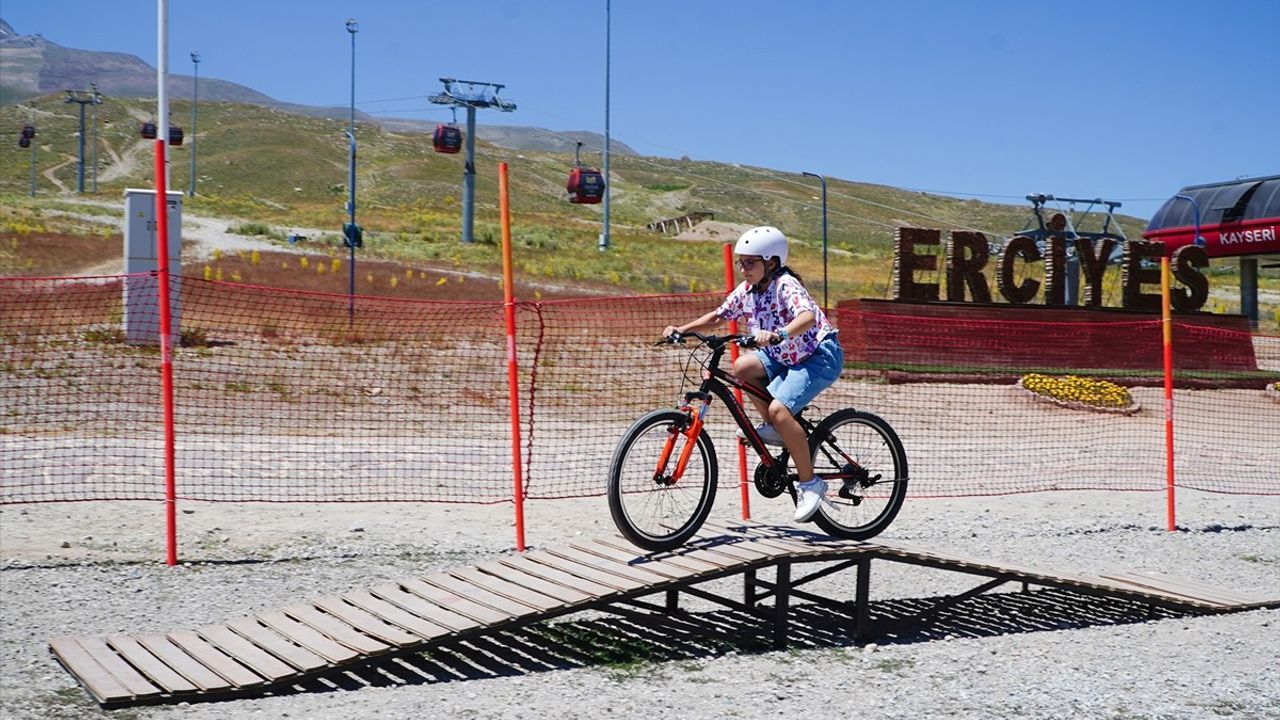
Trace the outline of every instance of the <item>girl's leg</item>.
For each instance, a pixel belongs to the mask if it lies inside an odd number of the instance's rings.
[[[766,370],[759,357],[754,353],[743,353],[733,364],[733,370],[736,376],[745,381],[762,388],[768,386],[768,378]],[[771,416],[769,403],[749,393],[744,393],[751,401],[761,418],[768,422]]]
[[[801,426],[787,406],[775,398],[769,406],[767,417],[781,436],[786,448],[789,452],[797,472],[797,482],[802,483],[808,482],[813,479],[813,466],[809,451],[807,439]]]

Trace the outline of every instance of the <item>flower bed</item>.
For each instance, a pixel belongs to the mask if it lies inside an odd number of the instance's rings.
[[[1022,377],[1015,386],[1035,400],[1072,409],[1126,415],[1137,413],[1141,408],[1126,388],[1108,381],[1071,375],[1053,376],[1032,373]]]

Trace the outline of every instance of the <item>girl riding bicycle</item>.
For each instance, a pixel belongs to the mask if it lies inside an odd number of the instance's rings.
[[[785,235],[775,227],[763,226],[746,231],[737,241],[734,251],[745,281],[734,289],[717,309],[681,326],[666,326],[662,336],[707,330],[727,321],[746,318],[748,333],[753,334],[760,349],[740,356],[732,367],[738,378],[767,389],[774,399],[768,403],[751,395],[752,402],[765,421],[755,429],[767,444],[785,446],[794,461],[797,474],[795,521],[807,522],[818,512],[827,490],[827,482],[815,474],[805,433],[794,415],[837,379],[843,365],[843,354],[836,333],[821,308],[808,293],[799,277],[787,266],[788,244]]]

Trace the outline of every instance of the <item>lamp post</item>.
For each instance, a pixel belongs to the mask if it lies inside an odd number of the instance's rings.
[[[198,93],[198,66],[201,60],[198,51],[191,51],[190,56],[193,66],[193,79],[192,126],[190,149],[190,178],[187,195],[194,198],[196,186],[196,145]]]
[[[824,175],[803,171],[803,175],[819,179],[821,183],[822,225],[822,254],[823,276],[823,310],[826,311],[828,307],[828,255],[827,251],[828,245],[827,195],[827,185]]]
[[[356,248],[362,241],[361,234],[356,222],[356,162],[357,144],[355,130],[355,40],[359,27],[356,19],[348,19],[344,24],[351,37],[351,77],[350,114],[349,129],[346,134],[349,142],[349,172],[348,176],[349,194],[348,206],[349,222],[344,231],[345,242],[350,247],[349,276],[349,325],[354,325],[354,304],[356,269]]]
[[[603,210],[603,225],[598,247],[600,251],[608,251],[610,244],[610,94],[611,23],[611,0],[606,0],[606,31],[605,35],[606,45],[605,122],[603,161],[604,187]]]

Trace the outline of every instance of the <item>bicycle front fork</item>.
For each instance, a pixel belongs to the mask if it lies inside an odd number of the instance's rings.
[[[686,394],[686,404],[679,409],[690,414],[691,419],[687,427],[682,430],[674,426],[670,430],[654,475],[655,482],[673,484],[682,477],[702,429],[710,404],[710,397],[705,393],[697,392]],[[675,468],[668,478],[663,474],[675,449],[676,444],[681,435],[687,440],[680,449]],[[692,402],[695,398],[701,400],[701,404],[695,412]]]

